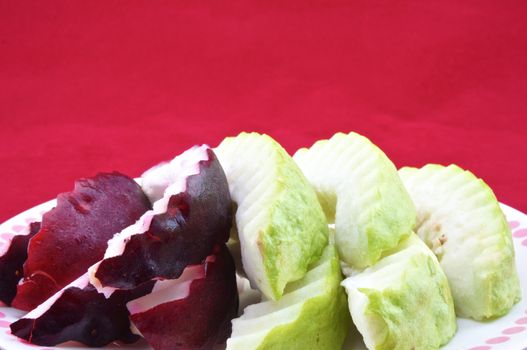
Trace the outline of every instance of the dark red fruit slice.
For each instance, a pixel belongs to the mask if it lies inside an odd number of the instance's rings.
[[[127,304],[132,322],[151,346],[156,350],[203,349],[212,349],[214,345],[224,343],[231,333],[231,320],[236,316],[238,308],[238,298],[234,262],[225,244],[217,247],[214,255],[209,256],[202,265],[194,265],[187,268],[179,279],[173,280],[158,281],[150,294],[132,301]]]
[[[65,288],[57,293],[34,310],[19,320],[11,324],[11,333],[34,344],[44,346],[53,346],[68,341],[76,341],[92,347],[100,347],[114,341],[121,341],[125,343],[134,343],[140,337],[132,333],[130,329],[129,313],[126,307],[128,301],[144,295],[150,292],[153,286],[153,282],[147,283],[133,290],[117,291],[107,300],[103,294],[98,293],[94,287],[90,285],[88,276],[85,274]]]
[[[27,233],[23,234],[15,235],[12,239],[7,250],[0,258],[0,301],[4,302],[5,304],[10,305],[16,294],[18,283],[23,276],[23,265],[27,258],[27,251],[29,240],[40,230],[41,222],[34,222],[29,225]]]
[[[109,296],[113,288],[128,289],[154,278],[174,279],[179,277],[187,265],[201,263],[205,257],[209,255],[216,244],[222,244],[228,240],[232,217],[231,201],[227,181],[221,166],[212,150],[207,145],[190,149],[170,162],[144,174],[143,183],[148,183],[147,193],[155,193],[151,198],[158,199],[154,204],[154,209],[143,216],[134,227],[126,229],[109,242],[105,258],[91,273],[92,283]]]
[[[108,240],[116,233],[135,222],[141,215],[151,207],[148,199],[133,179],[119,173],[99,174],[93,178],[77,180],[73,192],[60,194],[57,199],[57,207],[43,215],[41,230],[30,240],[28,248],[28,257],[24,267],[24,279],[18,287],[17,294],[12,304],[16,308],[27,310],[34,308],[70,282],[86,272],[87,268],[102,258],[106,249]]]

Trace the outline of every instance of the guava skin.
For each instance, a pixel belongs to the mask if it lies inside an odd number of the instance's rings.
[[[103,257],[109,239],[115,234],[135,222],[145,212],[151,208],[151,204],[139,185],[132,179],[116,172],[113,173],[101,173],[92,178],[76,180],[74,191],[59,194],[56,207],[43,215],[40,231],[28,243],[28,257],[24,265],[24,280],[18,285],[17,294],[12,302],[13,307],[24,310],[31,310],[77,278],[85,273],[88,268]]]
[[[153,286],[153,282],[148,282],[133,290],[117,290],[108,300],[90,284],[83,288],[73,287],[66,288],[63,293],[44,314],[35,319],[23,318],[11,324],[11,332],[18,337],[26,340],[33,344],[44,346],[54,346],[69,341],[76,341],[91,347],[102,347],[114,341],[120,341],[124,343],[135,343],[140,337],[131,332],[130,327],[129,313],[126,307],[126,302],[149,293]]]
[[[187,265],[201,263],[211,252],[215,245],[225,243],[228,239],[232,221],[231,199],[226,178],[222,168],[212,150],[207,149],[209,160],[199,162],[200,173],[188,177],[186,191],[172,196],[169,201],[166,212],[154,216],[146,233],[131,236],[121,255],[102,260],[95,273],[95,277],[99,280],[102,286],[124,289],[129,289],[153,278],[174,279],[179,277]]]
[[[10,305],[16,294],[18,283],[23,276],[23,265],[27,258],[27,249],[30,239],[40,230],[41,224],[40,222],[34,222],[29,225],[29,233],[26,235],[18,235],[14,236],[6,253],[0,257],[0,301],[4,302],[6,305]]]
[[[183,350],[212,349],[214,345],[224,343],[231,333],[231,320],[236,316],[239,304],[234,261],[224,243],[216,249],[214,261],[207,261],[202,265],[206,276],[192,280],[189,289],[189,294],[184,298],[161,304],[143,312],[132,314],[130,318],[134,324],[154,350]]]

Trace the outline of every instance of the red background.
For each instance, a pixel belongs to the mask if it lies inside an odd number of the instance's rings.
[[[337,132],[355,130],[372,138],[399,166],[454,162],[472,170],[491,184],[500,200],[527,212],[526,150],[527,84],[527,3],[523,1],[390,1],[354,0],[339,2],[317,1],[163,1],[150,2],[122,1],[80,2],[76,1],[0,1],[0,179],[1,186],[0,221],[72,188],[73,179],[115,169],[135,177],[152,164],[172,157],[195,143],[217,144],[222,138],[246,129],[269,133],[291,151]]]

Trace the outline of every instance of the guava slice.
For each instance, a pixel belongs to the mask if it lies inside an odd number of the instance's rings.
[[[368,349],[373,350],[414,349],[437,349],[451,339],[456,331],[456,321],[453,302],[447,279],[434,255],[416,235],[412,234],[374,265],[344,280],[341,284],[347,289],[350,312],[355,325],[361,334]]]
[[[482,320],[492,318],[506,314],[520,298],[521,293],[515,264],[513,243],[509,226],[493,192],[484,182],[473,174],[455,165],[445,166],[430,164],[419,169],[413,168],[402,168],[399,173],[416,206],[418,215],[416,232],[436,255],[449,280],[458,316]]]
[[[130,300],[135,299],[149,292],[153,286],[153,282],[146,283],[133,290],[117,291],[108,299],[97,291],[89,282],[88,274],[84,274],[73,282],[58,292],[25,316],[11,324],[11,332],[18,337],[24,339],[33,344],[44,346],[52,346],[69,341],[76,341],[91,347],[101,347],[117,340],[126,343],[132,343],[137,341],[140,337],[130,331],[129,313],[125,304]]]
[[[269,136],[256,133],[242,133],[235,137],[227,137],[215,150],[226,174],[232,199],[237,206],[236,215],[236,224],[240,242],[243,267],[252,284],[258,288],[268,299],[279,300],[287,283],[300,279],[304,276],[309,265],[318,260],[328,240],[327,221],[314,191],[298,167],[284,149]]]
[[[154,278],[175,279],[179,277],[187,265],[201,263],[212,251],[215,245],[222,244],[228,240],[232,219],[231,201],[226,178],[222,168],[212,150],[207,145],[193,147],[169,162],[153,168],[143,175],[141,181],[143,189],[153,203],[153,210],[147,212],[135,223],[114,236],[109,242],[103,260],[90,268],[90,281],[97,289],[108,296],[116,289],[132,289],[141,284]]]
[[[85,273],[88,268],[103,257],[109,239],[117,232],[134,223],[144,213],[151,208],[151,204],[137,183],[127,176],[115,172],[98,174],[92,178],[77,180],[73,191],[60,194],[57,198],[57,206],[43,215],[40,231],[33,236],[29,242],[27,259],[24,264],[24,278],[18,286],[16,295],[12,303],[13,307],[24,310],[30,310],[43,302],[66,285]]]
[[[393,248],[410,233],[416,217],[415,208],[398,175],[395,166],[383,152],[367,138],[353,132],[348,134],[338,133],[328,140],[320,140],[308,149],[303,147],[295,153],[294,159],[314,188],[330,223],[335,222],[337,247],[341,259],[353,268],[360,269],[370,266],[379,260],[385,251]]]
[[[200,349],[211,349],[217,344],[224,344],[231,331],[231,319],[236,316],[238,309],[238,296],[234,261],[224,244],[216,248],[213,255],[208,256],[203,264],[188,266],[180,277],[174,280],[160,280],[156,282],[151,293],[129,302],[127,306],[131,314],[131,319],[135,327],[155,350]]]
[[[288,284],[281,299],[277,301],[270,300],[247,306],[241,317],[233,320],[232,324],[233,328],[231,337],[227,341],[227,350],[266,349],[297,349],[301,350],[310,349],[341,349],[349,328],[350,320],[344,289],[339,285],[342,280],[336,248],[330,244],[326,248],[320,260],[312,265],[303,279]]]
[[[6,305],[10,305],[16,294],[18,282],[23,278],[23,265],[27,258],[27,251],[29,240],[40,230],[41,222],[33,222],[18,234],[12,237],[8,245],[6,245],[4,253],[0,257],[0,301],[4,302]]]

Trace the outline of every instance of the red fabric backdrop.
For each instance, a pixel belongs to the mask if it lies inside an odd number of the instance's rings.
[[[366,135],[383,148],[398,166],[454,162],[472,170],[492,185],[501,201],[527,211],[526,145],[527,120],[527,1],[389,1],[353,0],[339,2],[317,1],[158,1],[154,2],[118,1],[0,1],[0,178],[1,188],[0,221],[71,188],[75,178],[115,169],[136,177],[146,168],[197,143],[217,144],[223,137],[245,130],[266,131],[291,151],[337,132],[354,130]]]

